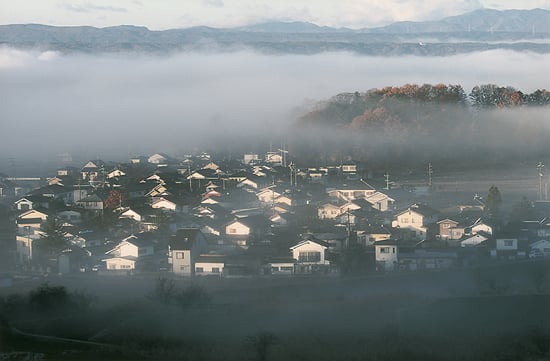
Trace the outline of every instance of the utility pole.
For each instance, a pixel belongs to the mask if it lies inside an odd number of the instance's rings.
[[[291,187],[293,185],[293,181],[294,173],[295,166],[293,162],[292,161],[289,165],[290,173],[290,183]]]
[[[542,187],[542,181],[544,174],[544,165],[541,161],[537,164],[537,168],[539,176],[539,200],[542,200],[543,196]]]
[[[386,183],[386,185],[385,190],[389,190],[390,188],[390,182],[389,180],[390,176],[388,172],[387,171],[384,175]]]
[[[431,162],[428,165],[428,185],[431,189],[432,185],[432,180],[433,170]]]

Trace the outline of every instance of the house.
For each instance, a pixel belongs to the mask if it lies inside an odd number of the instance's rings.
[[[353,179],[358,176],[357,175],[357,164],[356,164],[352,162],[348,162],[350,163],[345,163],[340,166],[340,170],[341,170],[343,176],[349,179]]]
[[[526,256],[526,252],[520,249],[519,245],[518,238],[514,237],[508,238],[496,238],[494,246],[490,251],[491,258],[495,259],[504,260],[515,260],[519,258],[523,258]]]
[[[280,196],[281,196],[282,192],[279,192],[272,187],[268,187],[263,189],[259,192],[256,195],[259,201],[263,203],[273,204],[276,198]]]
[[[415,249],[411,252],[402,252],[398,253],[398,269],[404,271],[428,270],[443,269],[450,268],[456,266],[458,257],[456,250],[452,249],[445,249],[441,250],[435,249]]]
[[[58,212],[57,217],[67,222],[74,224],[78,224],[82,222],[82,215],[80,212],[72,210],[65,210],[67,211]]]
[[[395,200],[387,195],[378,191],[368,196],[364,199],[371,204],[372,208],[382,212],[386,212],[394,209],[395,205]]]
[[[286,276],[295,275],[295,267],[296,259],[289,257],[271,257],[266,260],[263,266],[263,275]]]
[[[276,152],[267,152],[265,156],[265,162],[270,164],[273,165],[277,165],[282,166],[283,164],[283,157],[280,153]]]
[[[123,210],[122,208],[120,215],[119,214],[119,219],[131,219],[137,222],[141,222],[143,219],[143,215],[139,213],[131,208],[124,208]]]
[[[37,206],[44,208],[48,208],[50,202],[51,202],[52,198],[44,196],[29,196],[20,199],[14,202],[15,209],[19,211],[28,211],[37,208]]]
[[[483,234],[482,233],[478,233],[463,239],[459,241],[461,247],[472,247],[477,246],[482,243],[488,240],[489,238]]]
[[[115,247],[105,253],[108,255],[112,255],[114,257],[133,257],[138,258],[148,256],[154,254],[154,248],[152,243],[147,240],[141,239],[134,235],[130,235],[124,239],[119,242]]]
[[[382,225],[378,226],[370,226],[364,229],[357,229],[357,238],[359,243],[363,245],[371,245],[376,242],[390,239],[392,236],[392,232],[386,227]]]
[[[135,270],[136,268],[137,257],[129,256],[124,257],[114,257],[102,260],[105,262],[105,269],[108,271],[117,271],[124,270],[128,271],[131,270]]]
[[[174,274],[184,276],[192,276],[195,272],[195,262],[201,253],[202,254],[206,249],[206,240],[204,236],[198,228],[186,228],[182,229],[178,229],[169,242],[169,252],[168,261]]]
[[[105,267],[107,271],[118,270],[132,270],[136,269],[138,261],[144,257],[151,256],[154,254],[154,249],[153,245],[149,240],[141,239],[134,235],[132,235],[122,240],[113,248],[104,253],[110,257],[102,260],[106,265]]]
[[[361,209],[361,207],[354,203],[342,201],[334,202],[325,203],[319,206],[317,210],[319,220],[320,219],[330,219],[337,220],[340,216],[344,215],[348,216],[350,212]]]
[[[377,242],[374,244],[375,252],[375,258],[377,269],[383,271],[392,271],[397,268],[398,260],[398,241],[389,239]]]
[[[81,179],[86,181],[93,182],[97,180],[101,176],[105,169],[105,163],[100,160],[90,160],[83,166],[80,172],[81,174]]]
[[[464,234],[464,228],[466,227],[460,226],[459,228],[459,222],[455,220],[448,218],[443,219],[437,222],[439,226],[439,238],[446,240],[448,239],[453,240],[457,240],[461,238]]]
[[[529,256],[533,258],[537,258],[536,257],[532,257],[532,255],[539,255],[543,257],[546,256],[546,257],[550,256],[550,241],[544,240],[540,240],[535,242],[534,242],[529,245],[530,251]]]
[[[167,164],[169,157],[166,155],[161,153],[158,153],[151,155],[147,160],[148,163],[159,165],[160,164]]]
[[[253,213],[249,215],[242,217],[238,217],[234,220],[226,225],[225,229],[226,235],[246,236],[250,235],[261,236],[268,232],[271,224],[269,220],[265,216],[258,214]]]
[[[209,254],[202,254],[195,260],[195,276],[215,276],[219,277],[223,276],[225,263],[225,255]]]
[[[290,247],[292,258],[296,260],[296,273],[308,273],[327,272],[329,269],[330,263],[326,258],[326,253],[328,246],[322,244],[308,239],[309,240],[304,240]]]
[[[87,210],[91,210],[100,211],[104,209],[104,202],[102,198],[98,195],[96,194],[91,194],[77,201],[76,200],[76,205],[82,208]]]
[[[34,209],[23,213],[17,217],[16,222],[19,235],[24,236],[35,234],[40,230],[42,224],[47,220],[48,216],[47,214]]]
[[[350,201],[354,200],[358,198],[366,198],[376,193],[376,189],[362,179],[357,181],[349,181],[336,188],[328,189],[327,190],[329,197],[341,199],[345,201]]]
[[[407,210],[401,212],[396,215],[396,219],[392,223],[392,227],[402,229],[409,230],[412,232],[412,236],[417,239],[425,239],[430,237],[430,234],[428,234],[429,226],[435,224],[438,218],[438,211],[425,205],[419,204],[415,204],[410,206]]]
[[[159,197],[155,199],[151,202],[151,207],[155,209],[162,209],[162,210],[175,212],[179,209],[178,205],[174,202],[164,197]]]

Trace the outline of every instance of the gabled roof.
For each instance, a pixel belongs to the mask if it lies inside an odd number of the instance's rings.
[[[324,249],[328,249],[328,246],[327,246],[323,244],[324,242],[319,241],[315,241],[309,239],[301,241],[300,242],[288,248],[291,250],[295,250],[293,249],[299,248],[305,245],[310,244],[315,244],[320,246]]]
[[[370,190],[374,191],[375,189],[374,187],[363,180],[361,179],[362,180],[352,181],[348,181],[345,183],[340,185],[333,188],[333,190]]]
[[[217,263],[224,264],[226,256],[225,255],[215,254],[200,254],[198,258],[196,259],[195,264],[200,263]]]
[[[105,166],[105,163],[101,160],[90,160],[82,167],[81,171],[86,171],[95,170],[101,168]]]
[[[440,212],[426,205],[420,204],[412,204],[408,209],[401,212],[396,215],[398,216],[404,214],[410,211],[410,212],[414,212],[421,215],[425,217],[428,217],[436,215]]]

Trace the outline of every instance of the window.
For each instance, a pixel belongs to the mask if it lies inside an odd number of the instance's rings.
[[[382,254],[388,254],[392,253],[395,254],[396,252],[396,248],[394,247],[380,247],[380,249],[379,253]]]
[[[312,251],[308,251],[306,252],[299,252],[299,258],[298,256],[299,261],[304,262],[318,262],[321,260],[321,256],[320,252]]]
[[[184,252],[176,252],[176,259],[184,259]]]
[[[213,267],[212,269],[212,273],[220,273],[220,271],[218,267]]]
[[[292,266],[282,266],[281,269],[281,271],[293,271],[294,269],[294,267]]]
[[[203,267],[196,267],[196,273],[203,273],[204,271]]]
[[[504,246],[507,247],[512,247],[513,245],[513,240],[504,240]]]
[[[237,233],[237,230],[234,228],[230,228],[229,231],[229,233],[233,233],[231,234]]]

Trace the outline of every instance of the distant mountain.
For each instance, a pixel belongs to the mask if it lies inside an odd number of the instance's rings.
[[[550,11],[541,9],[525,10],[507,10],[501,11],[489,9],[481,9],[458,16],[448,17],[438,21],[416,22],[399,22],[386,26],[367,30],[370,32],[383,33],[438,33],[461,32],[502,32],[537,33],[550,34]]]
[[[256,32],[279,33],[317,33],[340,32],[353,32],[354,30],[346,28],[336,28],[325,26],[319,26],[315,24],[307,22],[267,22],[238,28],[236,29],[240,31]]]
[[[230,29],[219,29],[201,26],[184,29],[175,29],[160,31],[152,31],[144,27],[126,25],[103,28],[85,26],[61,27],[33,24],[0,25],[0,45],[26,49],[54,50],[64,52],[112,52],[129,51],[154,52],[209,51],[231,51],[250,49],[265,53],[309,54],[332,51],[345,51],[368,55],[390,56],[405,55],[438,56],[497,49],[550,53],[550,11],[537,9],[533,10],[481,10],[432,22],[401,22],[378,28],[354,30],[345,28],[333,28],[302,22],[272,22]]]

